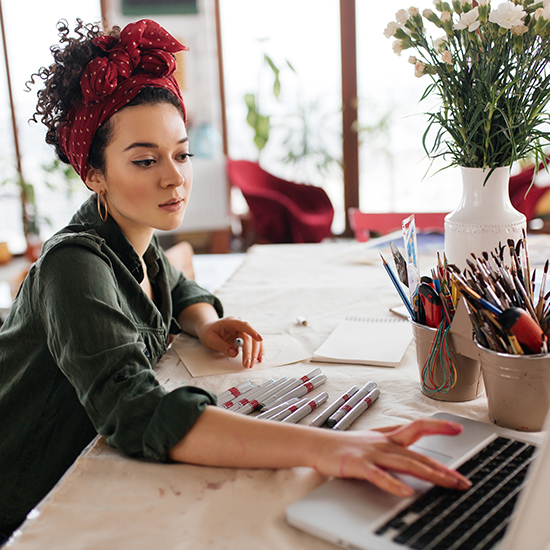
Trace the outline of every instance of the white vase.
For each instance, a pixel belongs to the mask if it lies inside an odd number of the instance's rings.
[[[445,253],[449,262],[455,264],[463,271],[467,266],[466,259],[472,259],[471,252],[480,257],[483,252],[490,252],[499,247],[499,243],[506,246],[508,239],[513,239],[515,244],[523,235],[522,231],[526,229],[526,217],[512,206],[509,194],[509,167],[496,168],[487,181],[485,179],[489,171],[479,168],[461,167],[463,186],[463,192],[459,207],[445,217]]]

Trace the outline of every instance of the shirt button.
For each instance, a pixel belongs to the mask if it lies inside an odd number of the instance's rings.
[[[122,382],[128,379],[128,375],[125,373],[118,372],[114,377],[114,381],[117,382]]]

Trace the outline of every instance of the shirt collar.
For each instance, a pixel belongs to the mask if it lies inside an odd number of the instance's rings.
[[[71,220],[69,228],[74,229],[74,226],[79,226],[79,229],[92,230],[96,232],[107,244],[115,253],[126,267],[132,274],[138,283],[143,282],[144,276],[141,260],[139,256],[114,219],[110,215],[104,223],[99,216],[97,208],[97,200],[95,194],[84,202],[80,208],[75,214]],[[154,277],[159,272],[158,263],[159,255],[156,249],[156,239],[154,236],[152,241],[144,255],[144,260],[150,272],[150,277]]]

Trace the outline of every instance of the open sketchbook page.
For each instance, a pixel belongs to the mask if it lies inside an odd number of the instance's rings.
[[[394,367],[399,364],[412,338],[412,328],[410,322],[396,317],[385,318],[349,317],[339,323],[339,324],[327,339],[314,353],[311,361],[351,364],[359,364],[390,367]]]
[[[199,340],[190,336],[180,334],[174,341],[172,346],[191,375],[195,377],[217,374],[223,374],[235,372],[244,372],[241,353],[235,358],[227,357],[220,352],[209,350],[202,346]],[[260,363],[255,363],[254,370],[285,365],[309,359],[311,354],[289,335],[264,335],[264,345],[265,359]]]

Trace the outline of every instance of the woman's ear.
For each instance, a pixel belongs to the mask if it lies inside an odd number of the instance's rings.
[[[97,193],[101,194],[105,191],[104,178],[102,173],[98,170],[89,165],[88,164],[85,183],[88,188]]]

